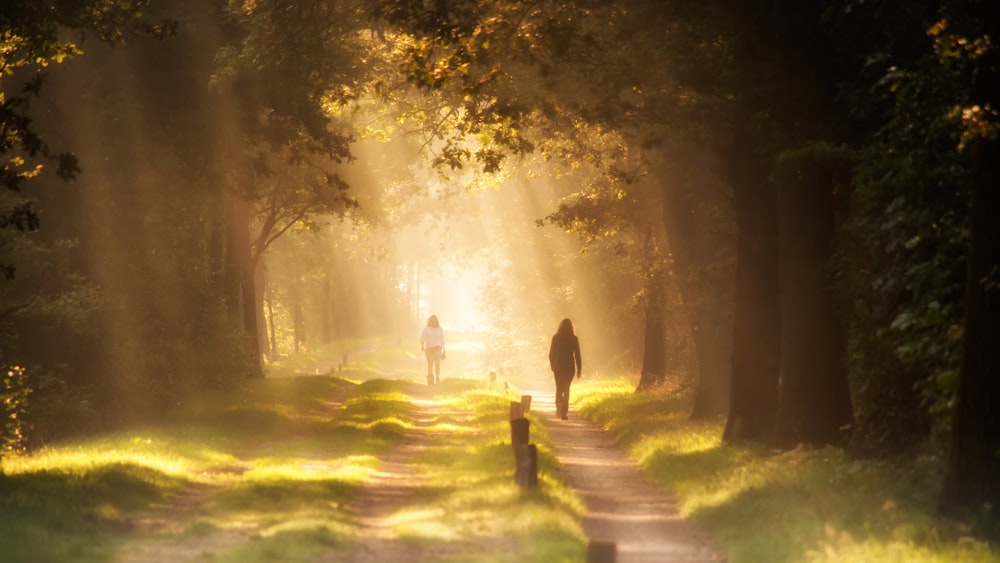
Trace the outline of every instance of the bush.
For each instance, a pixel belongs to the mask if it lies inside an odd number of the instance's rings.
[[[2,425],[0,425],[0,459],[11,454],[17,455],[25,451],[27,444],[28,429],[27,416],[31,389],[27,381],[26,370],[19,366],[12,366],[7,369],[0,392],[0,414],[2,414]]]

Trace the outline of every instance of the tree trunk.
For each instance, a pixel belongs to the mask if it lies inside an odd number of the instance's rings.
[[[259,344],[257,314],[255,309],[256,299],[255,269],[250,246],[250,228],[251,203],[230,194],[229,199],[229,228],[227,244],[227,275],[237,288],[234,294],[235,308],[241,321],[248,354],[251,364],[251,377],[263,377],[263,369]]]
[[[696,420],[727,414],[730,398],[732,339],[732,324],[719,319],[720,314],[706,311],[707,307],[697,307],[695,313],[700,319],[693,328],[693,335],[698,364],[699,376],[694,405],[690,418]]]
[[[722,183],[709,170],[717,169],[717,163],[693,151],[686,151],[682,147],[671,150],[680,151],[682,161],[668,160],[658,173],[662,178],[661,198],[663,223],[680,291],[691,322],[691,330],[698,367],[696,394],[691,418],[696,419],[725,414],[728,410],[733,330],[731,312],[732,281],[715,273],[721,256],[726,256],[728,240],[708,227],[707,209],[717,214],[718,207],[730,205],[723,188],[713,184]]]
[[[328,345],[333,343],[332,316],[332,293],[331,282],[328,273],[324,273],[323,277],[322,300],[322,305],[320,315],[321,329],[321,342]]]
[[[640,380],[636,390],[640,391],[652,389],[663,382],[666,376],[666,362],[665,337],[663,319],[662,279],[658,276],[652,276],[648,290],[645,309],[644,349]]]
[[[666,363],[665,334],[663,322],[664,290],[663,270],[661,252],[651,227],[646,233],[642,250],[643,254],[642,259],[646,282],[644,309],[644,343],[641,376],[636,391],[649,390],[662,383],[666,376]]]
[[[766,440],[772,430],[777,402],[779,343],[776,207],[775,188],[769,177],[770,159],[758,152],[756,138],[739,126],[734,136],[731,168],[734,188],[737,229],[737,256],[734,331],[730,410],[723,437],[725,441],[747,439]]]
[[[207,252],[207,282],[216,295],[222,296],[223,308],[231,317],[236,317],[236,310],[232,302],[234,282],[229,283],[236,278],[230,275],[231,270],[230,262],[227,258],[227,220],[224,205],[220,204],[213,208],[213,214],[210,218],[209,237]]]
[[[837,163],[832,160],[817,162],[807,156],[779,169],[777,179],[780,310],[780,378],[777,413],[772,443],[779,447],[791,447],[799,443],[821,445],[842,443],[846,437],[845,430],[853,419],[844,361],[844,341],[842,325],[835,309],[827,268],[833,250],[834,212],[833,180],[836,176]]]
[[[952,441],[940,509],[949,514],[977,513],[997,522],[996,512],[1000,506],[1000,415],[997,410],[1000,398],[1000,268],[1000,140],[979,140],[974,159],[972,179],[971,234],[965,297],[964,337],[957,403],[952,426]],[[1000,77],[994,72],[987,73],[984,63],[977,90],[977,101],[991,103],[995,108],[1000,100]]]
[[[272,297],[266,300],[269,325],[270,345],[269,343],[270,354],[272,361],[277,360],[278,352],[276,334],[276,322],[273,309],[273,291],[271,291]]]
[[[302,307],[298,291],[297,290],[294,297],[293,314],[293,331],[294,349],[297,356],[301,351],[301,345],[305,342],[303,330]]]
[[[254,270],[253,307],[255,318],[254,331],[257,335],[257,344],[261,354],[268,349],[268,338],[266,332],[266,325],[264,317],[264,289],[267,287],[266,272],[263,255],[260,258],[254,261]]]

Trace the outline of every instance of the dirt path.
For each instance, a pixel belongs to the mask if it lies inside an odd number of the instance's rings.
[[[524,391],[533,396],[533,409],[549,418],[545,425],[554,443],[561,478],[581,495],[588,509],[581,524],[590,540],[615,543],[619,562],[725,562],[702,531],[679,518],[674,500],[644,478],[638,466],[617,448],[608,434],[572,412],[568,422],[556,419],[552,391]],[[357,541],[326,553],[315,560],[323,562],[349,561],[354,563],[476,561],[496,560],[499,554],[518,552],[509,538],[481,536],[453,537],[444,542],[400,536],[399,520],[431,486],[421,474],[421,456],[441,441],[450,430],[435,428],[438,417],[460,417],[467,413],[450,412],[431,396],[413,397],[413,426],[407,433],[404,442],[383,454],[379,470],[347,507],[357,526]],[[171,562],[204,560],[210,553],[220,553],[253,542],[253,530],[217,529],[195,539],[188,535],[182,543],[170,539],[198,516],[198,506],[218,488],[194,483],[162,510],[134,523],[134,531],[161,537],[161,541],[148,537],[119,551],[117,561]],[[342,408],[342,396],[327,403],[331,413]],[[226,467],[218,471],[237,472],[245,467]],[[244,459],[256,452],[242,452]]]
[[[434,432],[428,429],[441,411],[439,403],[431,400],[414,399],[414,429],[408,433],[405,442],[389,451],[382,459],[382,465],[358,496],[350,504],[350,510],[359,525],[359,532],[355,546],[347,553],[332,554],[321,561],[349,561],[359,563],[394,561],[434,561],[430,546],[405,542],[394,533],[392,517],[401,509],[405,507],[420,490],[428,485],[420,476],[415,460],[433,444]]]
[[[511,553],[517,550],[516,540],[510,538],[464,537],[460,534],[445,541],[430,541],[400,536],[395,527],[400,514],[411,508],[417,498],[431,486],[421,474],[419,463],[421,455],[448,436],[449,430],[435,430],[436,418],[443,417],[465,416],[470,413],[449,411],[432,398],[415,398],[411,401],[415,408],[411,415],[414,420],[414,427],[407,435],[405,442],[381,457],[382,465],[376,474],[350,503],[349,510],[359,526],[357,539],[349,550],[329,554],[317,561],[323,562],[380,563],[394,562],[411,563],[465,562],[497,560],[497,554]]]
[[[674,499],[644,477],[639,467],[620,450],[606,432],[571,411],[568,421],[558,420],[555,414],[554,393],[550,391],[524,391],[532,396],[532,408],[548,416],[547,430],[552,438],[560,465],[560,476],[583,497],[588,509],[583,522],[584,530],[592,541],[611,542],[617,544],[618,563],[659,562],[693,563],[698,562],[722,562],[726,559],[714,549],[707,535],[693,525],[680,519]]]

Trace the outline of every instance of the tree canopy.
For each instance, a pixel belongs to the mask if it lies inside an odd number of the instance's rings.
[[[300,2],[119,0],[110,2],[7,2],[0,10],[0,227],[5,283],[0,300],[3,359],[31,391],[39,436],[79,429],[74,420],[113,424],[173,404],[188,393],[266,374],[267,359],[316,343],[409,330],[426,311],[429,280],[459,268],[480,273],[482,313],[493,333],[492,363],[531,373],[554,319],[572,315],[600,341],[587,365],[637,374],[639,390],[670,388],[692,400],[692,417],[727,417],[725,440],[842,446],[859,455],[906,456],[925,446],[951,451],[943,509],[985,515],[998,503],[997,357],[997,142],[1000,135],[997,8],[980,2],[626,0]],[[526,360],[517,364],[501,357],[505,350]]]

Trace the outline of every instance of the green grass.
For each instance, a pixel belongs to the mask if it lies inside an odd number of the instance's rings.
[[[574,402],[583,415],[608,428],[652,479],[677,495],[682,515],[706,528],[734,563],[864,562],[883,561],[924,562],[1000,562],[1000,551],[970,537],[963,526],[934,516],[935,498],[941,483],[941,459],[928,455],[906,465],[849,459],[842,451],[832,448],[772,452],[751,444],[725,445],[720,442],[724,420],[700,423],[686,421],[690,406],[670,397],[649,393],[633,393],[633,385],[623,381],[584,382],[574,387]]]
[[[0,487],[0,556],[3,562],[144,560],[148,554],[219,562],[308,561],[349,551],[360,530],[349,508],[360,487],[378,471],[381,457],[400,445],[412,431],[434,431],[433,445],[419,457],[419,470],[429,483],[392,518],[392,527],[407,542],[468,546],[472,551],[462,561],[580,561],[585,541],[579,525],[580,500],[554,477],[555,463],[538,420],[532,434],[539,446],[542,488],[524,492],[513,483],[513,458],[509,443],[508,402],[512,397],[484,383],[454,378],[432,387],[405,380],[374,379],[355,381],[323,375],[247,381],[234,389],[206,393],[182,405],[158,424],[55,443],[28,456],[3,459]],[[444,403],[444,409],[430,421],[417,420],[416,400]]]
[[[299,354],[282,356],[275,361],[268,363],[266,367],[268,379],[275,379],[285,377],[295,377],[308,372],[316,365],[332,358],[339,359],[345,354],[349,356],[357,351],[365,348],[371,344],[366,341],[354,339],[348,339],[306,350],[302,350]]]
[[[579,523],[583,507],[578,496],[560,482],[544,420],[531,413],[533,442],[539,447],[539,489],[523,491],[514,484],[508,409],[516,394],[476,381],[451,378],[433,387],[406,380],[369,379],[360,382],[313,376],[249,381],[235,390],[206,393],[155,425],[53,444],[31,455],[4,459],[0,479],[0,557],[4,561],[106,561],[118,558],[141,560],[143,552],[183,548],[188,558],[209,561],[306,561],[346,552],[357,539],[358,528],[348,508],[359,489],[378,470],[381,457],[402,444],[413,431],[432,431],[434,439],[417,460],[425,485],[391,519],[392,528],[404,541],[431,547],[471,546],[465,561],[582,561],[586,540]],[[581,382],[573,387],[576,406],[586,416],[607,427],[654,481],[678,495],[681,514],[706,528],[733,562],[838,562],[842,561],[971,562],[1000,561],[1000,552],[975,539],[960,525],[935,517],[933,510],[941,479],[941,460],[927,455],[906,466],[850,459],[834,448],[770,452],[756,445],[721,445],[722,420],[694,424],[686,420],[688,405],[665,396],[632,393],[632,384],[624,381]],[[416,401],[436,401],[444,406],[432,420],[418,420]]]
[[[144,464],[121,461],[98,463],[88,466],[77,463],[73,460],[64,464],[51,462],[31,471],[0,476],[0,541],[3,561],[70,561],[107,560],[113,549],[113,534],[128,526],[122,516],[148,509],[182,484],[178,478]]]
[[[247,382],[236,389],[204,394],[157,425],[53,444],[29,456],[4,459],[0,488],[0,538],[4,561],[104,561],[136,544],[153,545],[174,542],[204,541],[207,555],[222,557],[227,551],[226,542],[209,541],[215,536],[235,533],[252,535],[262,544],[300,536],[321,538],[320,549],[334,541],[348,542],[353,534],[343,507],[354,492],[378,467],[378,456],[399,441],[399,432],[374,431],[380,424],[392,428],[392,417],[404,410],[400,395],[368,394],[357,384],[329,377],[301,377]],[[178,503],[184,508],[184,529],[161,530],[136,524],[176,511]]]
[[[509,403],[515,396],[485,384],[452,379],[433,388],[446,395],[436,397],[444,401],[450,411],[463,414],[438,417],[432,429],[441,432],[435,443],[421,458],[422,473],[430,485],[419,500],[397,515],[395,525],[397,532],[413,541],[451,541],[463,537],[481,538],[487,547],[492,538],[513,538],[516,542],[503,548],[506,552],[484,554],[476,561],[583,561],[586,540],[579,523],[584,508],[578,496],[555,477],[556,460],[551,453],[551,444],[538,419],[532,416],[533,440],[539,450],[539,488],[525,491],[515,485],[513,455],[510,444]]]
[[[273,379],[296,376],[306,373],[311,374],[318,366],[327,367],[332,370],[329,374],[349,381],[360,382],[369,380],[386,379],[388,374],[393,374],[392,379],[407,379],[420,382],[424,375],[424,360],[422,354],[418,355],[419,350],[415,351],[416,341],[408,341],[388,339],[349,340],[307,352],[298,356],[284,357],[267,365],[268,377]],[[341,363],[346,355],[347,363]]]

